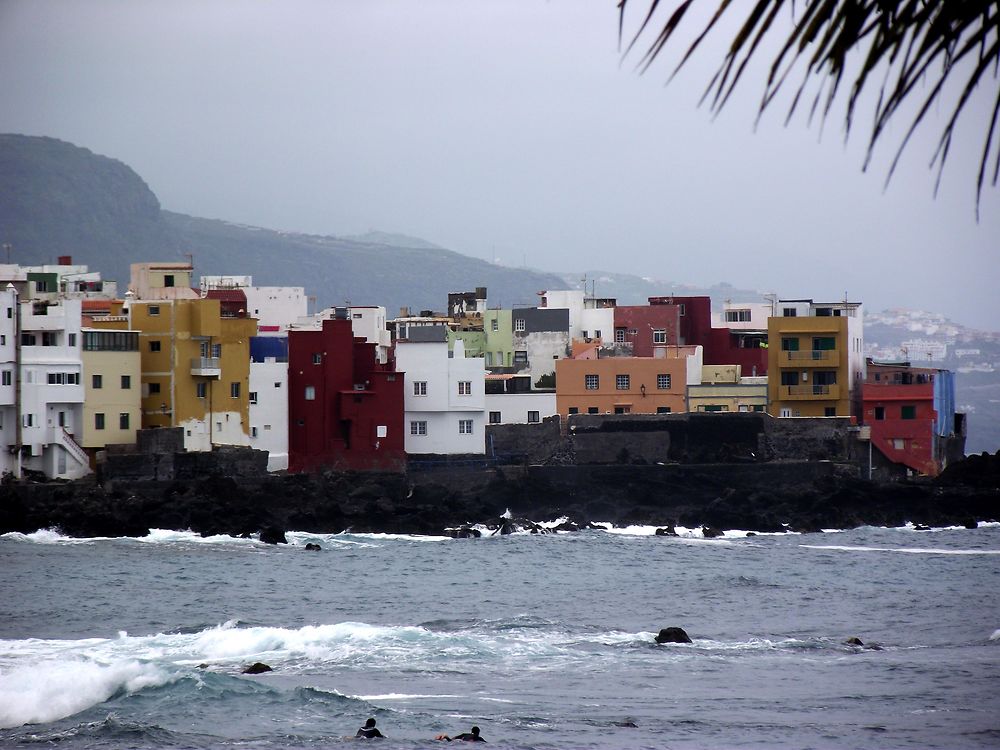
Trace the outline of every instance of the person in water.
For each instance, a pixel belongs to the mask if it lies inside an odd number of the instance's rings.
[[[470,733],[464,733],[451,737],[444,735],[439,735],[436,739],[440,740],[455,741],[482,742],[487,742],[480,734],[480,728],[477,726],[473,726]]]
[[[384,738],[384,736],[376,727],[376,722],[375,718],[369,718],[363,727],[358,730],[355,736],[357,738]]]

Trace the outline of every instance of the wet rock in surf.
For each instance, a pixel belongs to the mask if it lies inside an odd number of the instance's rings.
[[[314,543],[307,543],[305,546],[305,550],[310,551],[321,551],[321,545]]]
[[[655,536],[666,536],[677,537],[678,535],[674,526],[672,525],[665,527],[657,528],[655,532]]]
[[[275,527],[268,527],[261,530],[259,538],[261,542],[268,544],[287,544],[287,540],[284,531]]]
[[[692,643],[691,639],[683,628],[677,627],[668,627],[660,630],[655,639],[658,644],[667,643]]]
[[[481,532],[477,529],[465,526],[455,529],[446,529],[445,534],[453,538],[459,539],[476,538],[481,537]]]
[[[716,538],[724,536],[724,532],[721,530],[713,527],[707,526],[703,526],[702,529],[703,536],[706,538]]]
[[[242,673],[252,675],[264,673],[273,671],[273,669],[268,665],[261,662],[257,662],[245,668]]]
[[[845,640],[845,644],[850,646],[863,647],[864,645],[863,641],[860,638],[852,636]]]

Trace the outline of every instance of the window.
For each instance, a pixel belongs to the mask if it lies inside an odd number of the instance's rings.
[[[824,407],[824,417],[836,417],[836,407]]]
[[[251,429],[251,437],[256,438],[258,437],[258,429],[256,426],[252,426]]]
[[[473,420],[469,419],[463,419],[459,421],[459,434],[473,434]]]
[[[892,438],[893,448],[896,450],[904,450],[905,446],[905,440],[900,438]]]
[[[413,381],[413,395],[418,396],[423,396],[427,395],[427,381]]]
[[[813,337],[812,342],[812,349],[815,351],[831,351],[836,349],[836,337]]]
[[[586,374],[585,377],[585,390],[599,390],[599,375],[595,374]]]
[[[281,382],[274,382],[274,388],[281,388],[282,384]]]
[[[672,380],[671,374],[666,374],[662,373],[657,375],[657,389],[662,390],[667,390],[671,388]]]
[[[130,416],[128,412],[124,412],[119,414],[119,429],[124,430],[128,430],[130,427]]]
[[[515,319],[514,330],[518,332],[524,332],[526,329],[525,319],[521,318]]]
[[[160,393],[160,387],[161,387],[159,382],[151,382],[148,384],[149,394],[156,394]]]
[[[211,356],[214,358],[220,358],[222,354],[222,344],[211,344]]]
[[[21,338],[21,342],[22,346],[36,346],[36,338],[35,334],[27,333],[22,333]]]
[[[901,418],[905,420],[912,420],[916,419],[916,405],[901,405]]]
[[[625,414],[630,413],[630,407],[622,406],[618,406],[614,407],[614,414]]]
[[[427,435],[427,421],[410,421],[410,435],[421,436]]]
[[[203,382],[197,382],[196,385],[196,397],[203,399],[207,397],[207,383]]]
[[[706,412],[719,412],[728,411],[728,406],[725,405],[709,404],[701,407],[701,411]]]
[[[92,389],[103,389],[103,376],[100,374],[92,374]]]
[[[120,377],[121,385],[121,389],[126,390],[131,389],[131,375],[121,375]]]
[[[633,328],[629,328],[627,332],[628,336],[630,337],[634,337],[638,335],[638,329]]]
[[[569,407],[568,410],[568,414],[573,415],[580,413],[578,407]]]
[[[796,371],[781,371],[781,386],[794,386],[799,384],[799,373]]]
[[[94,425],[96,430],[105,430],[105,413],[95,413],[94,418]]]
[[[601,333],[602,333],[600,329],[596,329],[594,332],[594,338],[600,339],[601,337]]]
[[[686,303],[682,303],[678,305],[679,309],[679,316],[684,317],[682,316],[686,316]]]
[[[6,335],[4,334],[0,334],[0,345],[6,345]]]
[[[171,274],[167,274],[169,275],[164,275],[164,287],[174,287],[175,283],[175,276]]]
[[[625,343],[625,328],[616,328],[614,334],[614,341],[617,343]]]
[[[726,322],[749,322],[751,319],[751,311],[748,309],[735,309],[725,311],[725,318]]]
[[[322,353],[312,353],[312,362],[314,365],[318,365],[322,363]]]
[[[783,337],[781,340],[781,345],[782,351],[799,351],[799,339],[796,337]]]
[[[491,330],[494,331],[498,331],[499,326],[498,324],[498,320],[496,319],[492,319],[491,322]]]
[[[783,317],[797,317],[797,313],[796,308],[783,308]]]
[[[652,340],[654,344],[666,344],[667,340],[666,335],[666,329],[653,329],[652,336]]]
[[[230,392],[231,398],[237,399],[240,398],[241,390],[241,383],[237,382],[233,382],[231,385]]]
[[[814,375],[814,385],[835,385],[837,382],[837,372],[834,370],[829,371],[819,370]]]
[[[314,401],[316,396],[315,391],[315,387],[310,385],[305,387],[304,392],[304,396],[305,400],[310,401]]]
[[[874,407],[874,419],[877,421],[881,421],[885,419],[885,408],[881,406]]]
[[[597,414],[600,412],[599,411],[598,407],[588,407],[587,413],[590,414]]]
[[[363,316],[362,313],[353,313],[352,316],[353,319],[362,319]]]
[[[492,352],[487,351],[485,354],[485,366],[488,368],[492,367],[493,363],[493,356]]]
[[[520,365],[527,364],[528,360],[527,351],[515,351],[513,361],[515,365]]]
[[[630,390],[630,375],[626,374],[620,374],[616,376],[616,390]]]
[[[458,395],[471,395],[471,381],[458,381]]]
[[[160,312],[160,307],[157,305],[150,305],[147,307],[148,315],[152,317],[159,316]]]
[[[528,411],[527,419],[528,423],[540,423],[539,411]]]
[[[67,345],[70,347],[75,347],[77,342],[77,335],[74,333],[69,333],[67,336]]]
[[[149,352],[161,352],[161,342],[158,340],[151,340],[149,343]]]
[[[501,411],[490,411],[489,414],[489,424],[501,424]]]
[[[4,370],[2,373],[2,385],[7,386],[12,385],[12,370]]]
[[[59,411],[58,416],[57,423],[58,421],[58,426],[63,427],[67,427],[66,413],[63,411]]]
[[[257,404],[258,400],[257,399],[257,392],[249,392],[248,395],[248,399],[250,404]]]
[[[662,414],[671,413],[671,407],[663,406],[659,406],[656,410],[657,415],[658,414]]]
[[[52,331],[42,331],[42,346],[58,346],[58,336],[56,332]]]

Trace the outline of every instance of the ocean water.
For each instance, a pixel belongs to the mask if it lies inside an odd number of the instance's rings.
[[[158,531],[142,539],[69,539],[51,531],[0,536],[0,747],[118,748],[324,748],[347,742],[370,715],[387,736],[380,748],[440,747],[432,738],[480,727],[490,744],[513,748],[1000,748],[1000,526],[983,524],[977,529],[865,529],[809,535],[729,535],[709,541],[690,531],[677,538],[655,537],[649,528],[461,540],[373,535],[289,535],[290,545],[273,547],[249,540]],[[667,625],[684,627],[694,643],[656,645],[653,635]],[[274,668],[269,674],[243,675],[242,668],[259,660]],[[845,645],[849,636],[861,637],[867,647]],[[305,551],[307,541],[321,544],[322,552]]]

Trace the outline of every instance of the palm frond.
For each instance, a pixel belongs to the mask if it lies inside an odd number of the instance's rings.
[[[984,124],[985,135],[976,182],[977,217],[986,180],[996,187],[1000,170],[1000,0],[799,0],[758,0],[736,3],[729,0],[717,0],[715,11],[684,51],[670,76],[671,80],[686,64],[725,14],[743,13],[742,19],[701,99],[716,114],[725,106],[767,37],[781,32],[786,35],[768,69],[757,118],[774,103],[794,69],[802,68],[802,79],[792,94],[785,122],[790,121],[808,88],[816,86],[808,118],[828,119],[846,79],[851,81],[846,97],[845,138],[851,133],[863,95],[873,87],[877,93],[863,167],[867,170],[877,145],[884,139],[889,123],[899,118],[919,86],[928,86],[908,125],[888,170],[887,184],[913,135],[931,108],[947,97],[954,99],[930,163],[937,166],[936,193],[959,120],[976,90],[989,85],[999,92]],[[675,1],[654,40],[648,45],[637,66],[643,73],[680,35],[678,30],[690,13],[694,0]],[[658,23],[653,22],[662,0],[646,0],[648,10],[623,53],[623,59]],[[619,0],[619,39],[626,38],[628,0]],[[777,18],[787,8],[794,22],[790,31],[778,32]],[[951,80],[962,75],[965,83]],[[882,81],[871,82],[876,73]]]

